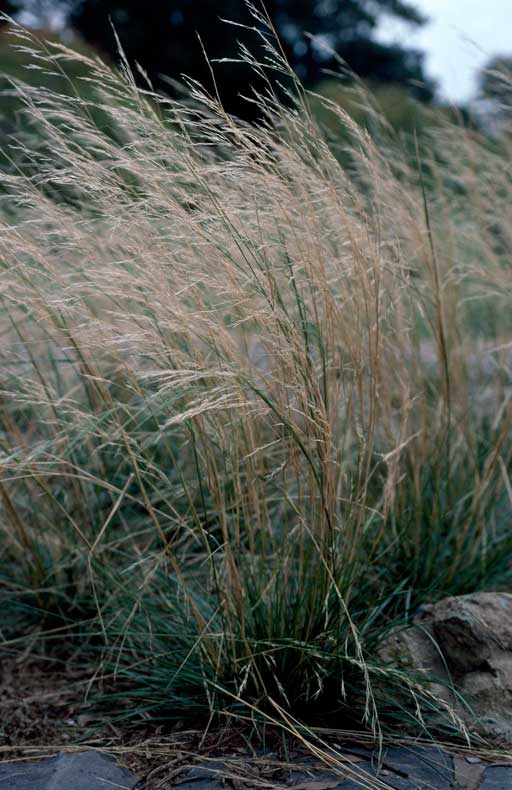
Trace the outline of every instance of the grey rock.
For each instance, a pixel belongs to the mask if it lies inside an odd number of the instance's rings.
[[[220,790],[226,786],[221,776],[226,770],[223,762],[210,760],[200,763],[196,766],[187,770],[180,779],[179,786],[180,790]]]
[[[394,747],[386,750],[383,755],[383,770],[379,775],[380,779],[385,781],[397,790],[425,790],[429,788],[436,790],[450,790],[453,786],[453,764],[451,756],[440,749],[433,747]]]
[[[413,627],[396,630],[383,643],[380,650],[380,657],[385,663],[393,665],[403,670],[413,671],[427,682],[427,687],[432,694],[449,704],[456,704],[456,699],[451,688],[452,683],[445,659],[437,643],[433,630],[431,615],[432,608],[423,608]]]
[[[180,781],[179,786],[179,790],[223,790],[226,786],[222,780],[208,779],[192,779],[189,781]]]
[[[447,598],[435,605],[430,611],[434,630],[444,655],[453,671],[465,674],[479,670],[489,665],[491,668],[496,660],[500,662],[507,658],[512,664],[512,594],[502,593],[479,593],[470,595]]]
[[[393,633],[381,647],[381,658],[388,663],[427,677],[429,690],[444,702],[450,704],[468,727],[505,744],[512,744],[512,595],[504,593],[479,593],[470,595],[447,598],[434,605],[423,607],[412,627]],[[468,704],[460,704],[460,697]]]
[[[393,747],[385,750],[380,765],[378,755],[374,750],[354,744],[346,744],[347,761],[352,755],[359,759],[350,762],[350,768],[344,778],[320,767],[316,758],[311,760],[311,767],[308,767],[308,758],[301,757],[296,770],[291,767],[286,773],[286,786],[292,787],[310,784],[319,787],[325,782],[325,786],[337,790],[353,790],[366,786],[368,779],[378,779],[380,788],[391,790],[453,790],[454,784],[453,759],[441,749],[430,747]],[[222,781],[222,763],[218,764],[213,760],[196,766],[184,772],[179,781],[179,790],[220,790],[231,785]],[[342,746],[336,754],[345,754]],[[226,775],[230,774],[226,764]],[[250,788],[258,786],[251,783]]]
[[[293,790],[293,788],[311,784],[319,789],[324,788],[327,790],[351,790],[353,785],[361,789],[361,781],[357,782],[350,780],[344,780],[342,776],[337,776],[331,772],[324,771],[317,769],[308,772],[300,771],[288,771],[285,781],[281,778],[276,787],[281,787],[286,786]],[[357,775],[360,775],[360,771],[356,770]]]
[[[20,762],[0,763],[0,790],[132,790],[138,779],[126,769],[118,766],[114,758],[106,754],[93,751],[65,753],[37,762]]]
[[[504,767],[491,767],[487,768],[484,775],[484,780],[481,786],[480,790],[512,790],[512,768]]]

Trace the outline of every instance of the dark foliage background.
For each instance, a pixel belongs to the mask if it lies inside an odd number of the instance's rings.
[[[136,61],[143,67],[157,87],[163,87],[162,75],[178,80],[184,74],[211,85],[211,77],[198,36],[211,60],[237,56],[237,41],[254,48],[256,41],[254,33],[225,24],[226,19],[254,27],[254,20],[243,0],[116,0],[0,0],[0,9],[11,14],[27,11],[42,22],[58,12],[65,17],[67,23],[90,44],[115,58],[117,51],[114,28],[130,61]],[[280,37],[290,62],[306,85],[311,86],[319,82],[326,69],[337,68],[336,59],[327,52],[330,48],[359,76],[378,83],[405,84],[414,95],[423,100],[432,99],[434,84],[425,77],[422,52],[399,45],[386,45],[376,40],[377,25],[384,14],[418,27],[425,21],[412,3],[402,0],[266,0],[265,7]],[[250,107],[240,99],[240,93],[247,93],[248,72],[231,64],[217,63],[215,69],[223,100],[228,110],[250,115]],[[317,37],[316,42],[309,39],[305,32]]]

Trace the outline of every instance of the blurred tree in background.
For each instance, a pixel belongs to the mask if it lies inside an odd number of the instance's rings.
[[[19,9],[19,4],[14,0],[1,0],[0,5],[0,11],[5,14],[12,15]],[[0,20],[3,25],[4,21]]]
[[[237,56],[237,40],[253,49],[257,42],[253,32],[225,24],[224,19],[255,26],[244,0],[92,0],[1,0],[0,7],[11,12],[16,9],[41,17],[53,12],[65,15],[69,25],[90,44],[115,58],[117,53],[114,27],[130,62],[139,62],[158,88],[163,85],[162,74],[177,80],[184,74],[211,86],[211,75],[198,39],[199,35],[210,60]],[[422,52],[397,45],[381,44],[375,36],[381,17],[388,16],[417,26],[426,21],[408,0],[266,0],[265,7],[280,37],[289,61],[307,86],[320,82],[324,70],[338,67],[332,50],[360,77],[379,83],[406,85],[417,98],[428,100],[432,98],[435,86],[424,75]],[[248,72],[231,64],[213,64],[223,100],[228,109],[248,115],[249,106],[240,100],[240,93],[247,93]],[[304,31],[315,36],[314,41],[304,35]]]

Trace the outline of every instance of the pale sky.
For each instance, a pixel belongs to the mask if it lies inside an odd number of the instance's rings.
[[[512,0],[414,0],[414,5],[432,20],[417,31],[396,24],[384,26],[382,34],[387,40],[398,40],[405,44],[419,48],[426,52],[426,71],[438,81],[442,98],[456,102],[471,100],[476,91],[476,73],[493,54],[512,54]]]

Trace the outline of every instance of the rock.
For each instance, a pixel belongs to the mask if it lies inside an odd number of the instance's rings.
[[[485,775],[485,765],[480,762],[473,762],[473,759],[479,759],[465,756],[454,756],[453,760],[454,764],[454,773],[456,782],[457,790],[481,790],[481,786]]]
[[[383,752],[382,759],[382,770],[377,773],[378,778],[387,783],[395,790],[421,790],[427,788],[436,788],[436,790],[451,790],[453,786],[453,764],[452,757],[440,748],[416,746],[417,747],[390,747]]]
[[[357,790],[363,787],[378,787],[384,790],[444,790],[453,790],[455,783],[455,776],[452,756],[440,748],[420,746],[384,748],[379,755],[375,749],[361,748],[348,744],[350,756],[357,751],[366,759],[350,763],[350,778],[336,777],[317,769],[306,774],[293,772],[289,779],[290,788],[301,787],[321,790],[322,786],[327,790]],[[339,755],[343,764],[343,747],[340,747]]]
[[[483,782],[481,785],[480,790],[512,790],[512,768],[508,767],[494,767],[490,766],[485,772]]]
[[[212,779],[197,779],[193,778],[189,781],[185,780],[179,782],[179,790],[223,790],[225,784],[222,780]]]
[[[138,779],[126,769],[118,766],[114,758],[106,754],[93,751],[65,753],[37,762],[16,762],[0,763],[0,790],[115,790],[132,790]]]
[[[358,744],[346,743],[336,748],[341,764],[351,765],[346,777],[334,774],[316,759],[298,755],[299,762],[295,771],[292,764],[287,767],[287,785],[302,790],[353,790],[365,786],[377,786],[390,790],[450,790],[456,786],[461,790],[512,790],[512,766],[504,763],[487,765],[478,758],[465,755],[452,755],[437,746],[391,746],[380,750]],[[137,783],[137,778],[125,769],[118,766],[112,757],[98,752],[87,752],[63,754],[41,761],[0,763],[0,790],[116,790],[131,790]],[[172,785],[184,790],[220,790],[231,783],[225,780],[233,771],[229,769],[229,760],[206,760],[193,768],[186,768],[177,780],[174,776]],[[233,786],[256,787],[260,782],[241,780]],[[164,773],[160,778],[165,781]]]
[[[512,744],[512,595],[504,593],[478,593],[469,595],[447,598],[434,605],[422,608],[411,627],[394,633],[386,641],[381,650],[381,657],[388,663],[426,676],[430,679],[429,690],[442,700],[452,705],[469,728],[508,744]],[[458,700],[458,693],[466,701],[467,707]]]
[[[480,593],[471,595],[447,598],[432,607],[429,613],[433,623],[435,634],[453,671],[464,674],[489,668],[497,659],[500,663],[505,656],[512,660],[512,595],[505,593]]]
[[[192,768],[187,770],[180,779],[179,786],[180,790],[222,790],[225,786],[223,779],[223,775],[229,772],[224,761],[209,760],[199,764]]]
[[[428,689],[433,695],[451,704],[456,700],[450,689],[451,682],[444,658],[436,643],[431,623],[424,619],[422,614],[422,620],[418,619],[415,626],[395,631],[386,639],[380,650],[380,658],[388,664],[392,664],[400,669],[414,672],[428,680]]]

